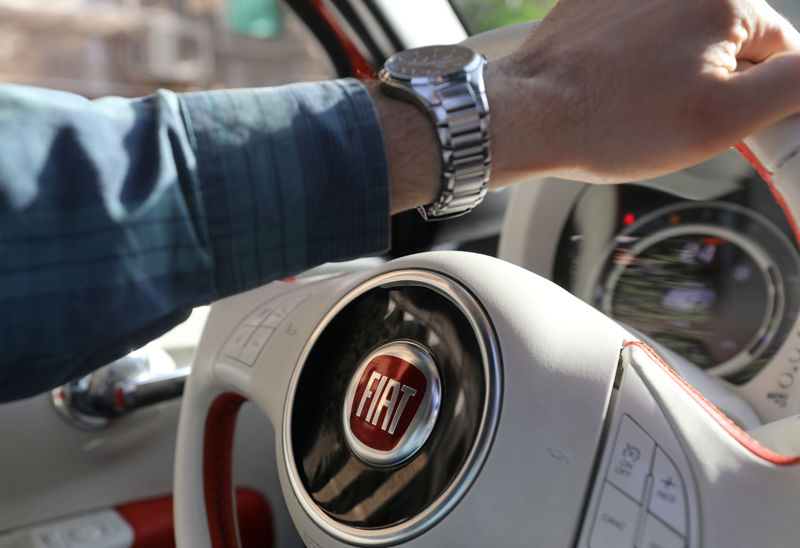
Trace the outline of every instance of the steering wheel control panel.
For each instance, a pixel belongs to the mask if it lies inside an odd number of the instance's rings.
[[[661,446],[627,415],[623,415],[612,450],[612,454],[601,490],[600,500],[594,518],[590,543],[591,547],[620,546],[659,546],[665,548],[677,548],[686,546],[687,522],[687,507],[685,481],[674,463]],[[635,542],[639,528],[642,529],[639,543]]]
[[[624,368],[616,405],[611,419],[612,423],[586,518],[580,546],[595,548],[685,548],[697,545],[698,521],[697,503],[690,468],[676,437],[635,368],[629,362]],[[630,355],[629,351],[623,351],[623,360]]]
[[[309,295],[302,295],[295,295],[285,298],[276,298],[263,303],[245,317],[230,334],[219,354],[219,360],[236,365],[251,367],[256,363],[261,352],[277,329],[293,329],[290,322],[283,323],[294,309],[304,301]]]

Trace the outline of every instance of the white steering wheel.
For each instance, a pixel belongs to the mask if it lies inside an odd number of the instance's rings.
[[[408,257],[365,271],[276,283],[213,304],[183,398],[175,467],[175,523],[179,547],[238,546],[231,474],[231,452],[236,413],[244,400],[252,401],[274,424],[281,489],[296,528],[308,546],[491,546],[652,546],[762,546],[765,537],[799,543],[800,458],[781,455],[762,446],[739,429],[634,336],[596,310],[551,283],[523,269],[490,257],[441,251]],[[789,218],[800,219],[800,118],[793,118],[748,138],[741,148],[782,200]],[[472,46],[491,55],[518,43],[531,26],[525,24],[474,38]]]

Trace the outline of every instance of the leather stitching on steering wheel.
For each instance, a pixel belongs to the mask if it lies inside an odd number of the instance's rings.
[[[755,455],[769,462],[779,465],[792,465],[800,463],[800,455],[794,456],[787,456],[776,452],[764,446],[741,429],[722,412],[694,388],[659,357],[657,353],[646,344],[640,341],[627,342],[624,347],[636,346],[645,351],[652,360],[658,364],[665,373],[674,381],[733,438],[746,449]]]

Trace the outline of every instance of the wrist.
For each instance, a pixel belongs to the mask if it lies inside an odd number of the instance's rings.
[[[543,78],[518,74],[510,65],[509,57],[489,63],[485,77],[486,87],[491,116],[491,129],[492,179],[490,183],[491,188],[498,188],[532,177],[558,174],[566,162],[563,151],[556,139],[561,130],[558,126],[557,116],[561,101],[557,94],[549,93]]]
[[[553,138],[556,132],[549,130],[554,120],[553,112],[558,98],[549,97],[541,78],[515,74],[504,58],[488,64],[485,73],[485,83],[490,113],[490,127],[492,175],[490,182],[491,188],[498,188],[530,177],[557,174],[563,158],[558,154]],[[440,194],[442,169],[441,146],[430,117],[421,109],[405,101],[384,95],[378,82],[368,82],[366,86],[372,98],[383,132],[387,158],[392,212],[394,213],[432,202]]]
[[[435,132],[433,124],[427,114],[417,107],[404,101],[387,96],[381,91],[379,82],[367,82],[366,86],[374,104],[383,133],[390,187],[391,211],[395,213],[434,201],[440,192],[442,167],[440,150],[441,146]]]

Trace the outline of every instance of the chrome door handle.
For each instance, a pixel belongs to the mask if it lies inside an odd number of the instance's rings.
[[[70,422],[83,428],[101,428],[107,426],[120,417],[141,408],[181,396],[191,367],[176,368],[174,361],[166,352],[157,347],[150,346],[135,351],[93,372],[53,390],[52,397],[56,410]]]

